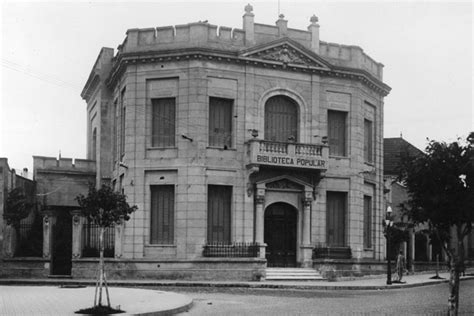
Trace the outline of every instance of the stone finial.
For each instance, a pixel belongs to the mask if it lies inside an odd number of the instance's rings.
[[[279,19],[282,20],[283,20],[285,16],[283,15],[285,14],[279,14]]]
[[[317,16],[314,14],[313,14],[310,19],[310,22],[313,24],[315,24],[319,21]]]
[[[249,4],[247,4],[244,9],[247,14],[251,14],[253,10],[253,6]]]

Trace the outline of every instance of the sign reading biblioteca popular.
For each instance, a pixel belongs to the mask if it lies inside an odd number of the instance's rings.
[[[265,165],[272,165],[286,167],[291,167],[313,169],[327,169],[327,164],[325,160],[315,158],[301,157],[292,157],[288,156],[272,155],[267,153],[257,154],[255,163]]]

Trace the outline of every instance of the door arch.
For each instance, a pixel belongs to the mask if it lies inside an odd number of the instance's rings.
[[[265,118],[264,125],[265,131],[264,136],[265,140],[283,142],[294,141],[298,141],[298,106],[294,100],[284,95],[277,95],[268,99],[265,104]]]
[[[296,267],[297,241],[297,210],[289,204],[282,202],[278,202],[268,206],[265,211],[264,222],[264,241],[267,245],[266,250],[267,267]]]

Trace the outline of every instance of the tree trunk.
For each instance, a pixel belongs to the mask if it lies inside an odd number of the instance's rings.
[[[462,227],[456,226],[456,248],[448,254],[450,262],[450,274],[449,287],[450,293],[448,303],[448,315],[453,316],[458,316],[459,300],[460,274],[464,267],[464,244],[463,240],[465,236],[462,233]]]
[[[460,271],[458,262],[456,262],[455,256],[451,255],[450,258],[450,269],[449,290],[450,292],[448,302],[448,316],[457,316],[458,312],[459,298],[459,281]]]
[[[98,301],[98,305],[101,306],[102,304],[102,288],[105,287],[106,294],[108,307],[110,307],[110,300],[109,296],[108,287],[105,274],[104,251],[104,234],[105,228],[101,226],[100,228],[99,243],[99,251],[100,255],[99,260],[99,268],[98,285],[96,285],[96,294],[97,292],[97,286],[98,288],[98,292],[99,296]],[[95,303],[93,305],[97,306]]]

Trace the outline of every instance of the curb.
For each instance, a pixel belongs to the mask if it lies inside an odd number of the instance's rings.
[[[109,286],[128,287],[158,286],[163,287],[207,287],[224,288],[277,289],[291,289],[314,290],[384,290],[408,288],[419,287],[439,284],[449,282],[449,279],[440,280],[416,283],[410,283],[387,285],[359,285],[322,285],[310,284],[306,285],[302,284],[267,283],[263,282],[259,283],[235,283],[231,282],[227,283],[198,282],[152,281],[140,281],[136,282],[132,281],[108,280]],[[89,280],[68,280],[20,279],[0,279],[0,285],[34,285],[38,286],[82,285],[95,286],[95,281]],[[460,281],[474,279],[474,276],[464,276]]]

